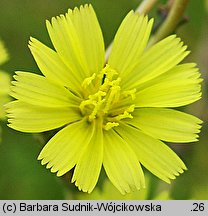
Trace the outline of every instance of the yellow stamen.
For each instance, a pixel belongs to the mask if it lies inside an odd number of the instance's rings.
[[[88,85],[89,86],[95,78],[96,76],[95,72],[92,76],[85,79],[84,80],[82,84],[82,87],[86,89]]]
[[[102,127],[106,130],[110,130],[110,129],[119,125],[119,123],[115,122],[108,122],[107,124]]]
[[[123,96],[126,97],[131,96],[131,97],[133,101],[136,97],[135,92],[136,94],[136,88],[129,90],[123,92]]]

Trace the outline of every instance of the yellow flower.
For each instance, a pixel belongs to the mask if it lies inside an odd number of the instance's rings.
[[[182,172],[186,167],[180,158],[165,144],[159,140],[174,142],[192,142],[197,140],[201,121],[196,117],[164,107],[177,107],[189,104],[199,99],[201,95],[200,75],[194,63],[179,64],[189,53],[179,38],[173,35],[147,49],[147,45],[153,22],[146,17],[137,15],[132,11],[125,17],[116,34],[111,53],[107,64],[104,63],[104,45],[102,33],[94,11],[91,5],[87,5],[69,11],[65,14],[46,22],[47,28],[55,50],[49,48],[32,37],[29,46],[37,64],[44,76],[26,72],[16,72],[11,94],[16,100],[7,105],[10,127],[23,132],[41,132],[58,128],[62,128],[46,145],[41,152],[38,159],[59,176],[63,175],[74,167],[72,180],[79,189],[85,192],[91,192],[97,183],[102,165],[114,186],[123,194],[130,191],[144,187],[145,182],[141,164],[158,177],[168,183]]]
[[[0,119],[5,119],[5,116],[6,114],[4,109],[3,106],[5,103],[9,102],[9,97],[8,92],[9,94],[10,79],[9,75],[3,71],[0,70]],[[0,43],[0,65],[4,63],[8,60],[8,54],[1,40]]]

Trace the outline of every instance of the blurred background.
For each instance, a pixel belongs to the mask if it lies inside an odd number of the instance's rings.
[[[135,9],[141,2],[141,0],[38,0],[34,1],[28,0],[0,0],[0,37],[4,42],[10,55],[10,60],[0,68],[12,76],[15,71],[19,70],[40,73],[40,72],[27,46],[29,37],[33,36],[49,46],[51,45],[45,26],[45,20],[57,15],[67,12],[67,8],[73,8],[85,3],[91,3],[95,10],[103,32],[106,46],[111,42],[119,25],[124,17],[131,9]],[[203,98],[199,101],[182,109],[187,112],[195,115],[204,121],[202,130],[199,142],[187,144],[175,144],[171,146],[183,160],[186,164],[189,170],[179,177],[170,185],[162,182],[151,175],[149,180],[150,188],[146,199],[153,199],[156,194],[164,190],[169,193],[169,199],[208,199],[208,99],[208,4],[208,0],[199,0],[201,1],[190,0],[185,15],[188,20],[188,22],[180,26],[176,32],[188,46],[192,52],[186,59],[187,62],[196,62],[202,74],[204,80],[203,85]],[[0,199],[70,199],[79,198],[78,193],[73,184],[67,182],[62,178],[58,178],[37,161],[37,157],[42,147],[40,140],[38,135],[22,133],[10,129],[6,126],[6,122],[0,121],[2,137],[0,145]],[[154,17],[156,25],[162,19],[158,13],[158,8],[167,1],[158,0],[158,4],[154,8],[149,14],[149,17]],[[105,177],[103,173],[98,184],[98,188],[102,191],[102,179]]]

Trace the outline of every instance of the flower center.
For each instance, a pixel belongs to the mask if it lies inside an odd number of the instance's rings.
[[[134,110],[135,106],[133,103],[135,96],[136,89],[126,91],[122,91],[120,84],[121,80],[117,72],[108,65],[106,65],[96,76],[95,72],[92,76],[85,79],[82,84],[83,90],[84,100],[81,102],[79,107],[81,111],[82,115],[87,117],[89,122],[91,122],[97,118],[102,118],[103,122],[103,129],[108,130],[119,125],[119,123],[122,119],[129,118],[134,118],[131,114]]]

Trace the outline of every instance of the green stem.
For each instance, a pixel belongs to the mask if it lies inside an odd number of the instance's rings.
[[[158,0],[143,0],[143,1],[136,10],[135,12],[139,13],[140,14],[147,14],[155,4],[157,1]]]
[[[174,31],[181,20],[181,16],[182,17],[187,5],[189,0],[174,0],[170,9],[170,11],[165,21],[164,22],[153,37],[152,38],[150,43],[153,44],[164,38],[169,35]]]
[[[155,4],[158,1],[156,0],[143,0],[143,1],[138,7],[135,11],[136,13],[143,14],[147,14]],[[111,43],[106,50],[105,61],[107,62],[108,59],[112,48],[112,43]]]

